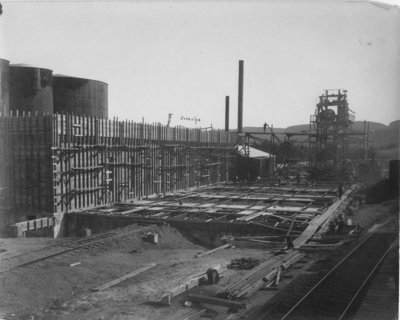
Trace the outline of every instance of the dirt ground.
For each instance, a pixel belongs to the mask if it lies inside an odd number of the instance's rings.
[[[388,201],[378,204],[362,204],[359,208],[355,215],[351,217],[353,221],[353,224],[359,224],[361,228],[366,228],[372,224],[381,222],[390,216],[398,217],[399,213],[399,201]]]
[[[184,237],[176,229],[167,226],[153,228],[160,236],[160,244],[153,244],[143,241],[144,231],[122,236],[105,245],[75,251],[10,271],[0,273],[0,319],[70,319],[139,320],[172,319],[188,311],[180,302],[170,307],[162,307],[152,303],[164,292],[198,275],[205,273],[208,268],[227,265],[231,259],[242,257],[252,257],[264,260],[271,256],[271,252],[267,250],[239,248],[233,248],[221,250],[211,255],[198,258],[194,258],[197,253],[207,251],[202,247],[194,244]],[[358,224],[363,228],[367,228],[391,215],[398,215],[398,203],[388,202],[374,205],[362,205],[353,217],[353,223]],[[47,238],[21,238],[17,239],[0,239],[1,255],[12,251],[16,252],[30,250],[60,241]],[[98,292],[92,292],[93,288],[133,271],[150,263],[156,263],[156,266],[111,288]],[[274,292],[263,291],[252,297],[250,303],[257,303],[274,295]],[[223,281],[228,281],[233,277],[240,277],[243,271],[229,270],[223,274]],[[71,267],[70,263],[80,262],[78,266]]]
[[[228,264],[231,259],[246,256],[256,257],[263,260],[271,255],[266,251],[255,249],[244,249],[238,248],[221,250],[216,254],[199,258],[194,258],[196,254],[206,251],[205,248],[195,245],[182,236],[177,230],[167,226],[152,229],[160,235],[160,243],[156,245],[142,241],[144,232],[114,239],[112,244],[89,250],[78,250],[37,263],[0,274],[0,318],[7,319],[36,319],[162,319],[178,310],[167,307],[158,309],[150,302],[157,299],[162,293],[187,281],[195,276],[205,273],[208,268]],[[26,250],[50,244],[54,240],[33,238],[19,239],[2,239],[2,246],[11,250]],[[156,263],[156,266],[118,285],[100,292],[91,292],[94,288],[150,263]],[[76,262],[80,262],[79,266],[69,267]]]

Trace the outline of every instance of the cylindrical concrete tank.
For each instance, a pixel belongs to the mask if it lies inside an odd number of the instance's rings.
[[[10,93],[9,104],[12,111],[16,110],[28,112],[51,113],[53,112],[53,101],[52,78],[52,70],[24,65],[15,65],[11,64],[9,69],[10,77]]]
[[[0,59],[0,112],[4,114],[8,113],[9,109],[9,61],[4,59]]]
[[[100,81],[73,77],[58,75],[54,75],[53,80],[54,110],[55,113],[71,113],[77,115],[84,115],[102,118],[108,118],[108,84]]]

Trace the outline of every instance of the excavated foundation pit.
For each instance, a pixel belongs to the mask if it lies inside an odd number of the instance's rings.
[[[167,195],[159,198],[151,198],[139,200],[128,203],[122,203],[81,211],[66,213],[58,230],[62,230],[59,235],[65,237],[80,237],[103,232],[133,224],[153,225],[161,225],[168,224],[177,229],[189,239],[195,243],[210,248],[216,247],[234,239],[236,246],[245,247],[249,245],[247,238],[252,237],[259,237],[260,241],[250,243],[251,247],[268,248],[283,247],[286,243],[286,236],[290,235],[293,239],[304,231],[310,221],[325,211],[337,200],[335,187],[330,186],[308,187],[274,187],[257,184],[244,186],[226,183],[220,185]]]

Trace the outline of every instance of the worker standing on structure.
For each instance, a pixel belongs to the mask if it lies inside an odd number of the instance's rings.
[[[342,184],[339,184],[338,191],[337,189],[339,199],[341,199],[343,194],[343,189]]]
[[[266,131],[267,123],[265,122],[263,126],[263,131],[265,134]]]
[[[294,248],[294,244],[290,236],[286,236],[287,248],[288,250]]]
[[[333,235],[336,233],[336,228],[334,220],[332,220],[334,219],[330,220],[329,227],[330,234]]]
[[[338,216],[338,230],[337,228],[338,234],[343,234],[344,232],[345,221],[344,217],[342,213],[341,212]]]

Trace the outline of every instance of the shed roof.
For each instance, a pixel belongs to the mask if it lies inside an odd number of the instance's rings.
[[[249,158],[267,159],[275,157],[275,155],[258,149],[248,146],[247,149],[248,147]],[[241,145],[237,145],[236,147],[240,156],[245,156],[245,150],[245,146]]]

